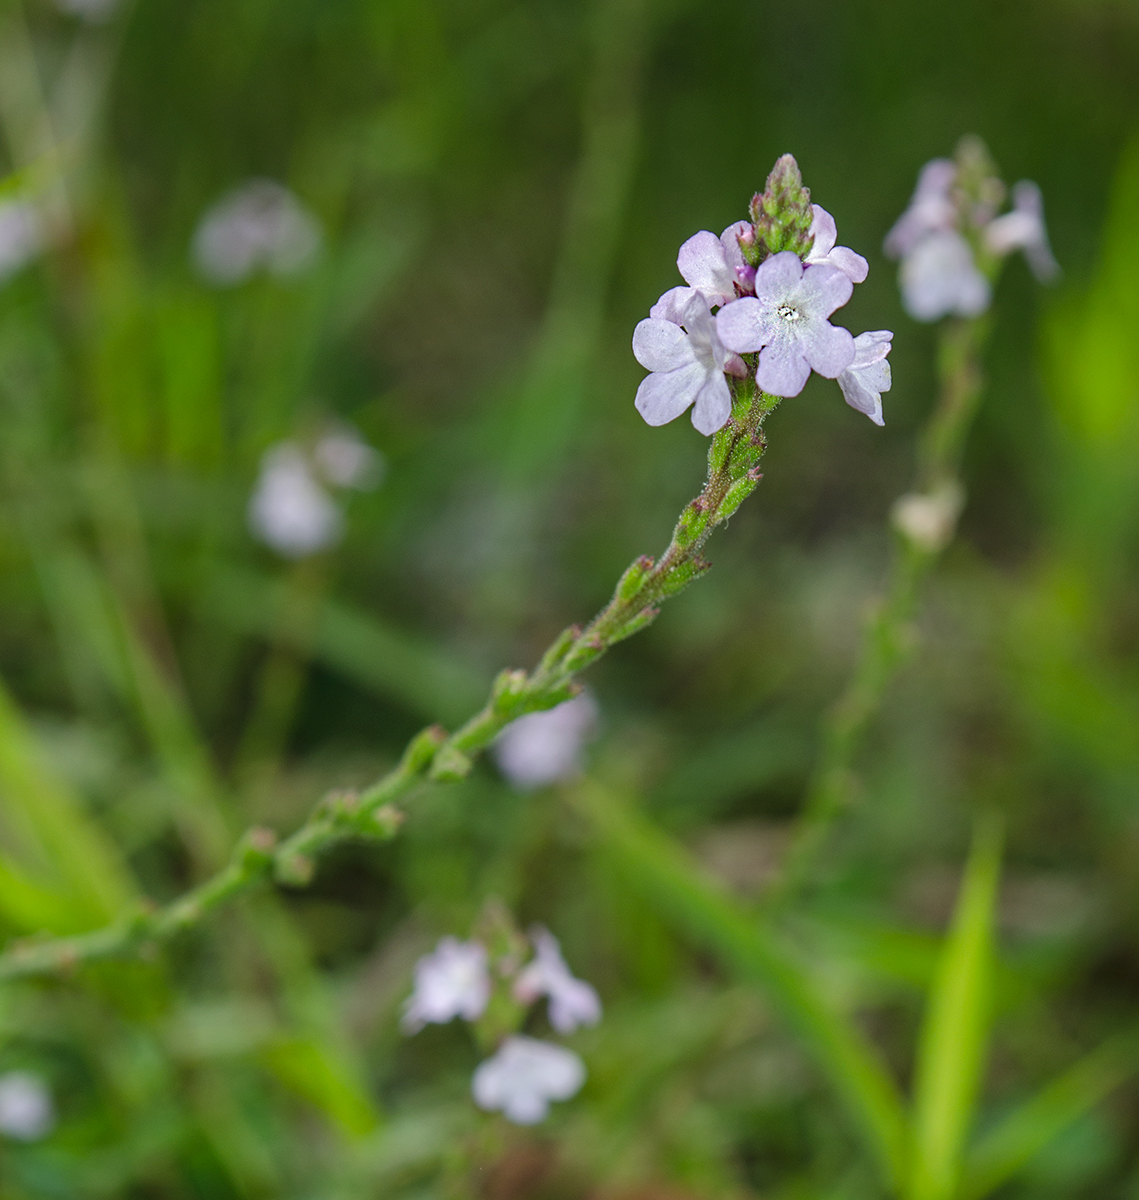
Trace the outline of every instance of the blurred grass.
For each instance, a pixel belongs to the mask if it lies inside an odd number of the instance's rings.
[[[550,794],[514,795],[488,766],[452,793],[426,793],[391,849],[340,851],[308,891],[245,902],[179,941],[161,962],[102,968],[0,991],[0,1068],[40,1072],[59,1105],[59,1129],[41,1144],[0,1139],[0,1197],[403,1197],[879,1197],[873,1153],[906,1175],[905,1115],[924,996],[935,988],[917,1103],[930,1153],[978,1130],[959,1192],[937,1154],[935,1195],[1129,1196],[1137,1186],[1132,1034],[1139,976],[1136,502],[1139,19],[1133,6],[1039,0],[915,9],[896,0],[783,8],[737,0],[709,9],[672,0],[133,1],[103,26],[10,0],[0,15],[0,111],[7,195],[36,193],[54,219],[56,242],[0,286],[0,922],[5,937],[94,927],[143,894],[165,899],[203,876],[252,818],[287,829],[323,788],[370,778],[426,720],[462,720],[501,665],[525,665],[556,630],[595,611],[632,554],[655,551],[703,472],[703,443],[684,422],[650,431],[634,416],[630,329],[674,276],[675,247],[694,231],[735,220],[777,153],[795,151],[814,192],[873,270],[849,310],[852,327],[896,330],[886,430],[875,430],[815,383],[772,421],[764,485],[714,549],[715,572],[594,673],[603,719],[590,788],[646,798],[637,815],[597,806],[607,838]],[[1016,262],[999,287],[982,409],[964,461],[971,499],[963,534],[925,593],[917,650],[871,733],[856,805],[840,824],[814,891],[767,942],[751,910],[810,771],[818,717],[846,680],[863,609],[882,581],[888,504],[911,480],[915,433],[933,401],[933,337],[903,317],[880,243],[924,162],[971,129],[987,138],[1007,178],[1039,180],[1065,281],[1045,298]],[[474,1049],[452,1028],[401,1040],[395,1022],[414,956],[443,933],[464,933],[489,893],[557,932],[576,971],[602,988],[607,1019],[577,1042],[592,1071],[585,1093],[536,1133],[506,1130],[468,1104]],[[246,533],[245,505],[263,449],[335,417],[352,422],[390,461],[382,487],[352,499],[343,547],[300,569],[282,563]],[[200,213],[224,191],[257,174],[287,182],[322,221],[325,249],[309,274],[214,291],[193,274],[188,245]],[[986,956],[985,920],[950,926],[972,808],[992,803],[1008,823],[1002,886],[992,885],[993,1019],[988,1070],[959,1070],[981,1042],[962,963]]]

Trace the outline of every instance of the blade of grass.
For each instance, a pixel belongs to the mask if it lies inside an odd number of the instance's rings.
[[[1087,1055],[1007,1115],[979,1141],[967,1160],[965,1178],[957,1194],[960,1200],[978,1200],[989,1195],[1020,1171],[1051,1141],[1139,1070],[1139,1033],[1133,1031],[1114,1037]]]
[[[993,930],[1002,840],[1002,823],[995,814],[979,815],[951,928],[943,948],[929,998],[917,1061],[912,1170],[908,1190],[909,1200],[948,1200],[956,1190],[964,1145],[974,1113],[984,1058],[989,1022],[993,948]]]
[[[617,857],[621,865],[688,933],[710,947],[737,976],[760,987],[806,1046],[843,1101],[887,1182],[896,1189],[904,1176],[907,1138],[901,1096],[874,1048],[851,1021],[829,1005],[812,979],[783,947],[765,923],[741,911],[734,902],[670,837],[631,811],[623,796],[588,780],[571,793],[571,800],[601,834],[605,849]]]

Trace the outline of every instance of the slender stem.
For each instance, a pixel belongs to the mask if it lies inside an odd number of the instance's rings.
[[[322,798],[304,825],[280,844],[270,829],[253,828],[244,835],[226,866],[198,887],[165,907],[148,907],[126,914],[105,928],[72,937],[22,940],[0,954],[0,982],[63,970],[94,960],[130,957],[196,923],[211,910],[271,878],[286,885],[303,886],[312,879],[317,857],[345,839],[389,840],[404,819],[395,805],[426,779],[446,783],[466,777],[476,758],[508,723],[527,713],[554,707],[578,691],[575,676],[611,646],[647,626],[659,612],[659,605],[709,568],[700,551],[716,526],[727,520],[759,483],[758,464],[766,446],[762,425],[779,399],[756,391],[751,380],[735,381],[732,419],[712,438],[706,487],[682,512],[667,548],[658,560],[640,557],[623,574],[608,605],[586,627],[572,626],[556,638],[533,671],[506,670],[496,678],[486,705],[452,735],[433,725],[412,739],[395,769],[361,792],[335,791]]]
[[[887,686],[912,646],[911,623],[916,608],[918,588],[952,537],[965,493],[958,474],[963,450],[983,388],[979,358],[989,332],[989,321],[982,318],[950,322],[941,331],[938,359],[940,398],[920,441],[915,491],[901,498],[893,510],[897,544],[885,594],[866,624],[855,669],[845,690],[824,721],[819,759],[809,784],[799,824],[780,877],[769,895],[769,904],[782,906],[805,882],[834,823],[850,804],[855,790],[854,762]]]

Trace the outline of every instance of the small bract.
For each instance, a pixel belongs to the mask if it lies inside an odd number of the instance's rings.
[[[472,1078],[472,1093],[476,1103],[485,1110],[500,1111],[512,1122],[522,1125],[534,1125],[547,1117],[550,1101],[569,1099],[578,1092],[585,1080],[585,1067],[579,1056],[568,1049],[523,1035],[513,1035],[506,1038],[494,1056],[479,1065]]]

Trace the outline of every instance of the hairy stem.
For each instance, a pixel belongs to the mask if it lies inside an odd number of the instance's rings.
[[[759,483],[758,464],[766,446],[762,425],[779,399],[757,391],[750,380],[734,381],[733,417],[712,439],[707,480],[703,490],[682,512],[668,547],[658,560],[640,557],[623,574],[608,605],[585,627],[571,626],[555,639],[532,672],[506,670],[496,678],[486,705],[453,734],[433,725],[411,740],[396,768],[361,792],[333,791],[321,799],[304,825],[281,843],[270,829],[252,828],[242,837],[225,868],[167,907],[141,907],[102,929],[70,937],[23,939],[0,954],[0,982],[58,971],[93,961],[134,956],[200,921],[207,912],[268,880],[301,887],[312,879],[318,857],[346,839],[388,840],[397,833],[403,817],[396,805],[426,779],[436,782],[458,781],[468,775],[474,760],[508,723],[527,713],[553,707],[578,692],[575,675],[606,652],[609,647],[651,624],[663,602],[709,569],[700,551],[716,526],[727,520]]]

